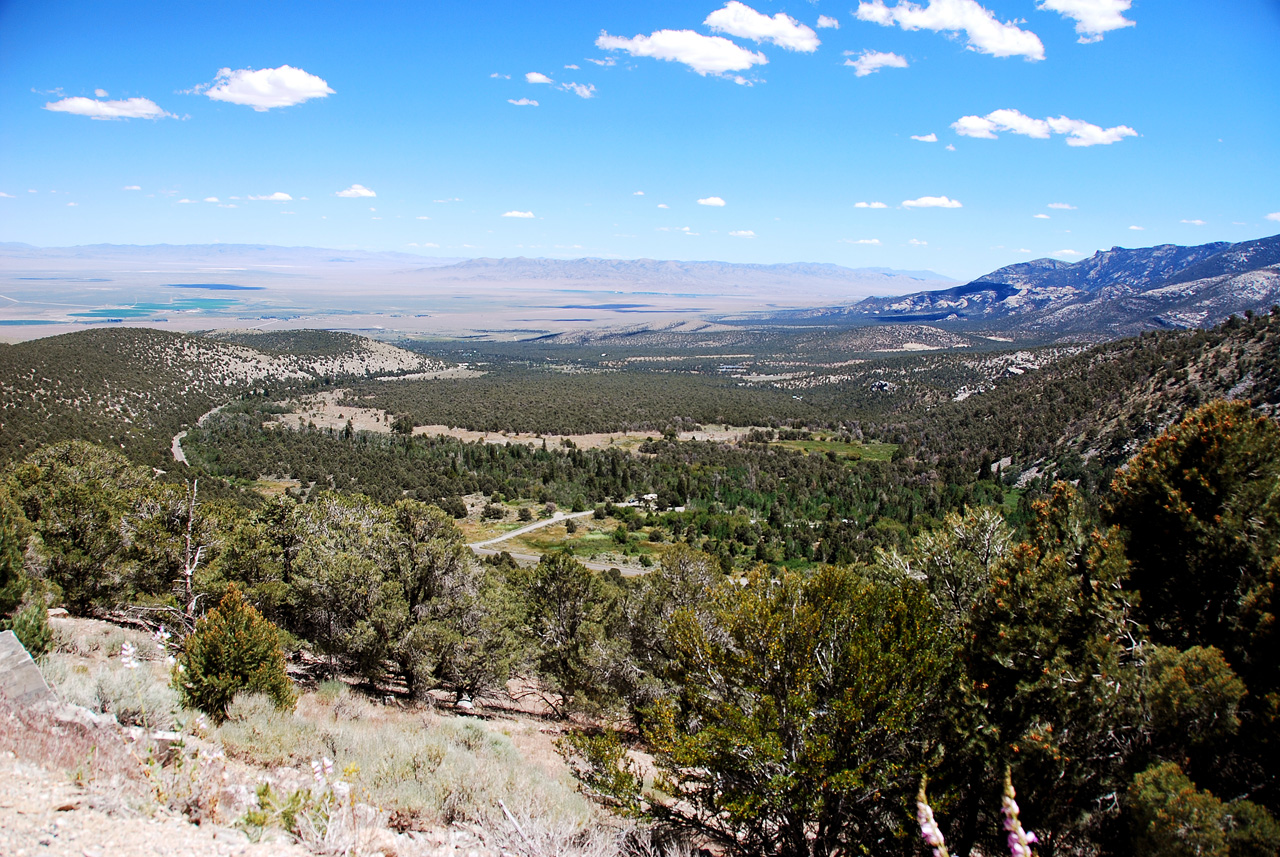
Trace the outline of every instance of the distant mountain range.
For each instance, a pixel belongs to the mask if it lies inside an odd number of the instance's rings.
[[[1280,302],[1280,235],[1236,244],[1220,242],[1191,247],[1168,245],[1136,249],[1115,247],[1073,264],[1048,258],[1007,266],[961,286],[897,296],[869,298],[852,305],[779,314],[774,318],[818,324],[930,323],[950,329],[1029,338],[1114,338],[1152,329],[1207,327],[1248,310],[1265,311]]]

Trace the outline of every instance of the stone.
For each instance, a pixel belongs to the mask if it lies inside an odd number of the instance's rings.
[[[0,632],[0,689],[11,704],[21,707],[29,707],[40,703],[53,702],[56,698],[37,666],[12,630]]]

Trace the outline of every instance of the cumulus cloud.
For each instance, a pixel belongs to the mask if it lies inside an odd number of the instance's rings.
[[[1036,219],[1050,219],[1050,215],[1039,213],[1032,216]]]
[[[524,211],[512,210],[501,215],[502,217],[528,219],[534,218],[535,215],[530,211]]]
[[[508,103],[517,106],[531,106],[535,107],[539,106],[539,101],[527,98],[521,98],[519,99],[507,99]]]
[[[575,64],[567,64],[562,68],[569,70],[580,70],[579,66]]]
[[[108,97],[109,93],[105,89],[98,88],[94,90],[95,96],[99,98],[104,98]]]
[[[177,201],[178,204],[194,204],[195,200],[184,198],[178,200]]]
[[[62,112],[89,117],[95,120],[112,120],[178,118],[173,114],[166,111],[149,99],[138,97],[120,100],[97,100],[81,96],[64,98],[58,101],[46,103],[44,109],[55,112]]]
[[[723,75],[727,72],[748,70],[751,66],[768,64],[767,58],[763,53],[750,51],[725,38],[717,36],[706,36],[691,30],[664,30],[654,32],[648,36],[640,35],[630,38],[615,36],[602,32],[594,44],[605,50],[623,50],[633,56],[680,62],[701,75]]]
[[[1065,203],[1055,202],[1047,205],[1048,209],[1065,210],[1076,210],[1077,207],[1073,205]]]
[[[635,196],[644,196],[646,192],[642,191],[637,191],[632,194]]]
[[[1124,17],[1123,13],[1131,8],[1132,0],[1042,0],[1038,4],[1038,9],[1058,12],[1062,16],[1076,21],[1075,30],[1079,36],[1078,43],[1089,43],[1101,41],[1106,32],[1133,26],[1135,22]]]
[[[927,246],[928,242],[923,240],[912,238],[907,243],[913,246]]]
[[[206,197],[203,201],[207,203],[218,203],[219,199],[216,197],[210,196],[212,197]]]
[[[314,98],[323,98],[336,92],[321,78],[296,67],[283,65],[277,68],[232,70],[228,68],[220,69],[213,82],[195,87],[191,92],[205,95],[211,99],[251,107],[258,112],[264,112],[274,108],[292,106]]]
[[[1062,250],[1055,251],[1049,255],[1058,256],[1080,256],[1085,254],[1072,249],[1064,249]]]
[[[958,135],[984,139],[997,139],[997,132],[1009,132],[1037,139],[1047,139],[1053,134],[1066,135],[1068,146],[1081,147],[1113,144],[1127,137],[1137,136],[1137,132],[1132,128],[1122,125],[1104,129],[1097,125],[1063,116],[1040,119],[1029,117],[1014,109],[1001,109],[989,113],[985,117],[973,115],[962,117],[951,125]]]
[[[903,201],[902,206],[906,208],[946,208],[953,209],[962,207],[962,203],[957,200],[953,200],[945,196],[926,196],[916,199]]]
[[[892,52],[881,52],[866,50],[855,59],[846,59],[843,65],[855,68],[855,76],[864,77],[877,72],[882,68],[907,68],[909,64],[905,58]]]
[[[872,238],[870,239],[843,239],[838,243],[843,243],[857,245],[863,245],[878,246],[882,244],[879,239]]]
[[[525,75],[526,82],[534,84],[549,84],[553,83],[552,79],[544,74],[537,72],[530,72]]]
[[[9,199],[16,198],[16,197],[5,192],[0,192],[0,198],[11,198]]]
[[[825,15],[820,15],[816,24],[817,28],[824,28],[839,29],[840,25],[838,19]]]
[[[1032,32],[1020,29],[1014,21],[1001,23],[993,13],[974,0],[930,0],[925,7],[903,0],[893,7],[886,6],[883,0],[871,0],[871,2],[860,2],[855,14],[861,20],[888,26],[896,24],[905,30],[929,29],[936,32],[965,33],[970,50],[998,57],[1021,56],[1030,61],[1044,60],[1044,47],[1039,38]]]
[[[572,92],[582,98],[587,99],[594,97],[596,91],[594,85],[589,84],[585,85],[574,82],[561,84],[559,88],[564,91]]]
[[[925,135],[912,135],[910,139],[917,141],[929,143],[937,142],[938,139],[936,133],[932,133]]]
[[[880,202],[869,202],[861,201],[854,204],[854,208],[869,209],[884,209],[888,208],[887,204]]]
[[[66,205],[69,207],[76,207],[80,204],[76,202],[68,202]]]
[[[1206,225],[1206,221],[1198,219],[1182,219],[1180,222],[1183,224],[1191,225],[1200,226]]]
[[[376,192],[360,184],[353,184],[348,188],[335,193],[336,196],[344,198],[369,198],[376,197]]]
[[[814,30],[781,12],[771,17],[761,13],[737,0],[731,0],[724,7],[711,13],[703,24],[713,31],[752,40],[758,43],[767,41],[789,50],[804,52],[815,52],[820,43]]]
[[[602,67],[610,67],[616,65],[616,59],[612,57],[607,57],[602,59],[588,58],[587,61]]]
[[[253,201],[266,201],[279,202],[292,201],[293,199],[290,194],[282,192],[275,192],[269,195],[263,195],[259,196],[251,195],[247,196],[247,199]]]
[[[1280,221],[1280,211],[1265,215],[1265,220],[1276,221]]]
[[[730,236],[737,237],[743,237],[754,238],[756,235],[753,230],[735,230],[728,233]]]
[[[726,204],[725,200],[717,196],[710,196],[712,197],[702,198],[697,200],[697,204],[705,206],[718,207],[724,207]]]
[[[1145,227],[1135,225],[1131,225],[1128,229],[1134,231],[1145,231]],[[1280,217],[1275,218],[1280,220]]]
[[[950,144],[949,144],[944,148],[948,151],[954,152],[956,149],[954,145]]]
[[[140,191],[141,187],[137,185],[129,185],[131,186],[126,186],[121,189],[131,191]]]
[[[663,203],[656,206],[660,209],[669,209],[668,205],[664,203]]]

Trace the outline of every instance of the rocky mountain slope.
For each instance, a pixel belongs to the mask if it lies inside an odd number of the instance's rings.
[[[91,330],[12,345],[0,345],[0,461],[11,459],[42,444],[68,437],[77,437],[160,453],[167,451],[172,433],[218,404],[256,390],[305,386],[346,378],[407,374],[441,368],[437,363],[394,346],[352,335],[317,331],[278,333],[228,332],[211,336],[195,336],[152,330],[119,328]]]
[[[1154,329],[1175,329],[1211,326],[1245,310],[1264,311],[1280,301],[1280,235],[1237,244],[1220,242],[1191,247],[1168,245],[1136,249],[1116,247],[1075,263],[1044,259],[1007,266],[962,286],[895,297],[871,298],[850,306],[799,313],[794,317],[812,323],[931,323],[959,330],[1010,335],[1023,339],[1052,339],[1061,338],[1108,339]]]

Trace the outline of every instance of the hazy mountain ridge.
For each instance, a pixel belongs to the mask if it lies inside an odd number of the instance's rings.
[[[1280,235],[1237,244],[1219,242],[1191,247],[1168,245],[1137,249],[1113,248],[1072,264],[1049,258],[1007,266],[962,286],[889,298],[870,298],[853,305],[794,314],[809,323],[829,321],[872,323],[928,322],[968,330],[1009,333],[1024,337],[1117,337],[1152,329],[1210,326],[1247,310],[1263,311],[1280,300]]]

